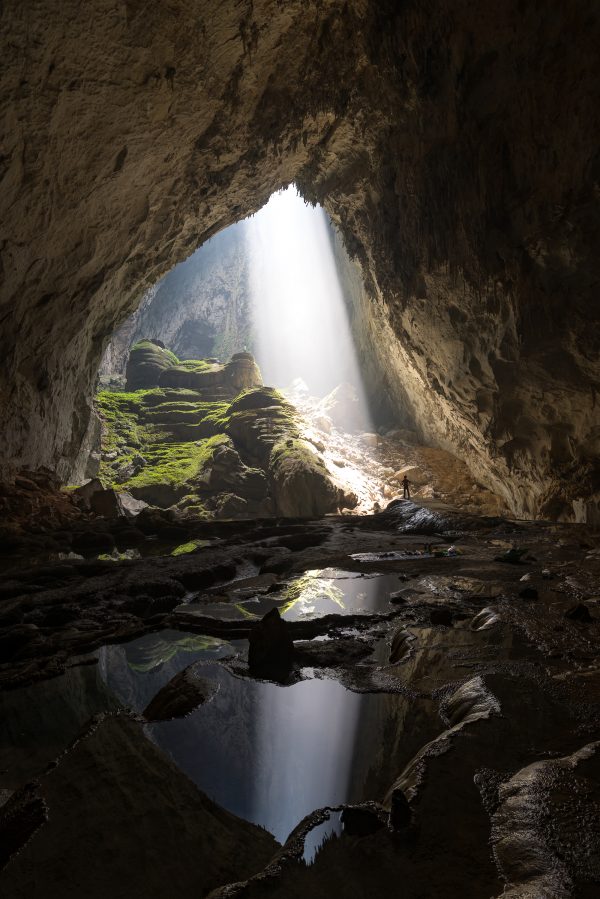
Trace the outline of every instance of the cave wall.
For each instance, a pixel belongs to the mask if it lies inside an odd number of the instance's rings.
[[[0,411],[3,419],[0,454],[5,472],[16,465],[50,465],[67,477],[86,433],[92,384],[107,340],[157,279],[216,232],[260,208],[273,190],[295,179],[307,197],[324,203],[362,274],[372,311],[372,339],[387,342],[390,394],[413,411],[424,435],[463,456],[493,489],[500,487],[516,513],[570,514],[572,500],[598,491],[598,245],[598,8],[594,2],[508,2],[334,0],[227,2],[172,0],[167,5],[115,0],[43,0],[29,5],[10,0],[2,5],[3,70],[0,93],[3,134],[0,204],[2,254]]]
[[[124,375],[130,348],[135,342],[146,337],[160,339],[181,359],[216,357],[226,362],[235,352],[247,350],[254,351],[251,302],[249,287],[249,263],[245,222],[239,222],[220,232],[173,269],[144,295],[139,307],[113,335],[105,351],[100,369],[100,376]]]

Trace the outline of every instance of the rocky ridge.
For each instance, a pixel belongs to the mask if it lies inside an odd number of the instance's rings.
[[[335,511],[347,502],[341,489],[335,485],[316,448],[301,438],[295,409],[278,391],[262,386],[262,377],[250,353],[236,353],[226,365],[213,360],[181,360],[159,343],[145,340],[133,346],[127,366],[127,391],[100,391],[96,403],[102,423],[101,453],[98,475],[102,484],[163,508],[171,507],[181,517],[267,517],[274,514],[295,517],[312,517]]]

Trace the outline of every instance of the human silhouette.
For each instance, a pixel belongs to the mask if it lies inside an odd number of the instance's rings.
[[[410,483],[406,475],[405,475],[402,482],[403,488],[403,498],[407,498],[410,499]]]

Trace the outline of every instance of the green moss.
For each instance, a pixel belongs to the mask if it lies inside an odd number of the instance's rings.
[[[298,460],[304,465],[318,468],[325,472],[327,471],[325,464],[312,448],[311,444],[304,440],[292,437],[289,437],[275,444],[271,453],[270,462],[271,467],[275,467],[288,461],[290,462]]]
[[[214,363],[209,363],[204,360],[179,360],[177,366],[178,368],[193,372],[197,372],[210,371],[220,366]]]
[[[177,556],[189,553],[209,545],[210,541],[200,539],[196,539],[180,545],[173,549],[170,556]]]
[[[130,359],[133,353],[134,354],[143,352],[146,355],[152,355],[159,359],[167,361],[175,365],[179,363],[178,357],[170,350],[158,346],[150,340],[144,339],[134,344],[130,350]]]
[[[144,454],[148,464],[142,470],[123,485],[125,488],[149,486],[155,484],[167,484],[175,487],[179,487],[199,474],[211,459],[216,447],[229,442],[229,438],[221,434],[204,440],[200,444],[193,442],[162,444],[147,447]]]

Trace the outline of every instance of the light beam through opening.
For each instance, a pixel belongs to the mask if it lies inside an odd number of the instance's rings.
[[[294,185],[271,196],[268,203],[248,222],[247,235],[250,266],[250,283],[255,333],[255,350],[265,383],[284,388],[300,377],[313,395],[324,396],[341,383],[348,382],[355,388],[367,422],[367,403],[351,331],[347,307],[339,280],[329,232],[330,227],[323,208],[306,205]]]

